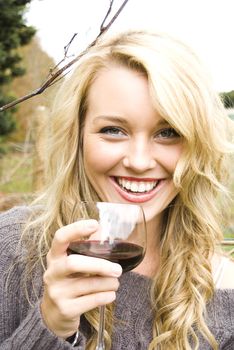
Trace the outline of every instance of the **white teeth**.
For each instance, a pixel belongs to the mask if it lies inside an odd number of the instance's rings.
[[[150,191],[155,187],[158,182],[159,181],[150,181],[152,182],[146,181],[132,181],[126,180],[122,178],[116,178],[119,185],[125,189],[129,190],[132,192],[139,192],[141,193]]]
[[[131,183],[132,182],[123,180],[123,187],[124,187],[129,190],[131,189]]]
[[[145,185],[142,181],[141,183],[140,181],[138,191],[141,192],[145,192],[146,190]]]
[[[132,182],[131,185],[130,190],[133,192],[138,192],[138,184],[137,186],[136,182]]]
[[[149,183],[147,183],[146,186],[146,191],[150,191],[152,188],[151,184]]]

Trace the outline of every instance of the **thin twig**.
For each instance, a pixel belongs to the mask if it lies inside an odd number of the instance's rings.
[[[69,42],[64,48],[64,56],[51,70],[50,68],[50,72],[48,76],[50,76],[68,57],[67,54],[71,44],[77,34],[76,32],[72,37]]]
[[[58,62],[51,70],[50,68],[50,72],[48,76],[53,75],[53,73],[65,60],[69,57],[68,54],[68,53],[70,46],[75,38],[78,34],[79,33],[74,33],[72,37],[68,43],[64,48],[64,55],[63,59]]]
[[[69,68],[81,58],[89,49],[95,45],[99,37],[110,28],[110,27],[117,18],[129,0],[124,0],[119,8],[107,24],[105,26],[105,23],[111,11],[114,0],[110,0],[110,4],[107,12],[101,24],[99,33],[95,39],[89,44],[87,48],[72,60],[64,66],[56,71],[57,65],[50,71],[50,75],[40,87],[25,95],[1,107],[0,108],[0,112],[4,111],[37,95],[41,94],[49,87],[53,85],[55,81],[59,80],[63,77],[59,77]],[[67,54],[68,48],[76,35],[75,33],[66,47],[65,45],[65,55],[64,59],[59,63],[62,63],[65,59]]]
[[[74,33],[74,34],[67,45],[64,47],[64,57],[69,57],[67,56],[68,52],[69,49],[71,44],[77,35],[79,33]]]
[[[100,28],[103,28],[106,21],[112,9],[112,7],[114,0],[110,0],[110,3],[109,8],[101,24]]]

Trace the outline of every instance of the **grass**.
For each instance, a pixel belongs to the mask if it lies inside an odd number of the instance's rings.
[[[30,153],[25,153],[18,151],[19,152],[13,151],[15,152],[9,152],[1,156],[0,162],[0,192],[7,193],[28,193],[32,192],[33,188],[32,170],[33,164],[32,157]]]

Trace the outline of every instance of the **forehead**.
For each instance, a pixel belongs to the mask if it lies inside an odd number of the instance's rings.
[[[115,66],[109,68],[101,69],[97,74],[93,82],[90,87],[88,94],[88,103],[89,107],[93,106],[98,107],[105,105],[107,108],[110,103],[113,106],[115,104],[121,103],[121,105],[129,104],[136,105],[144,100],[145,104],[152,105],[151,97],[149,93],[148,80],[144,74],[124,67],[119,66]]]
[[[148,80],[145,74],[125,67],[114,66],[110,68],[100,70],[90,88],[87,101],[88,105],[86,119],[94,121],[99,121],[103,116],[124,119],[128,122],[133,122],[139,125],[141,122],[148,123],[152,123],[164,120],[159,115],[153,105],[152,99],[150,95]]]
[[[117,88],[119,83],[123,89],[126,84],[132,84],[138,80],[144,80],[146,85],[148,84],[147,77],[145,73],[120,65],[116,64],[115,64],[105,67],[101,68],[96,74],[93,82],[92,83],[90,87],[90,91],[95,89],[96,88],[100,88],[103,84],[104,88],[107,84],[109,88],[113,86],[117,86]]]

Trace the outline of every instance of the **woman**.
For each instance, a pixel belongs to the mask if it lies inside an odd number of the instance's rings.
[[[225,187],[225,173],[227,157],[233,150],[231,139],[233,126],[225,114],[222,104],[214,90],[205,70],[193,52],[182,43],[168,36],[143,32],[128,32],[113,38],[103,37],[80,61],[72,76],[64,82],[57,97],[50,121],[46,169],[45,190],[31,208],[17,208],[1,215],[1,268],[3,272],[1,276],[0,349],[69,349],[75,346],[79,349],[95,349],[98,325],[97,306],[109,304],[106,320],[107,331],[105,335],[107,349],[186,349],[232,349],[234,342],[234,263],[221,254],[222,229],[220,194],[227,194]],[[140,203],[145,211],[147,223],[148,244],[145,258],[136,269],[121,276],[121,266],[106,260],[67,254],[68,244],[98,229],[96,220],[69,223],[72,209],[77,200],[91,200],[127,203]]]

